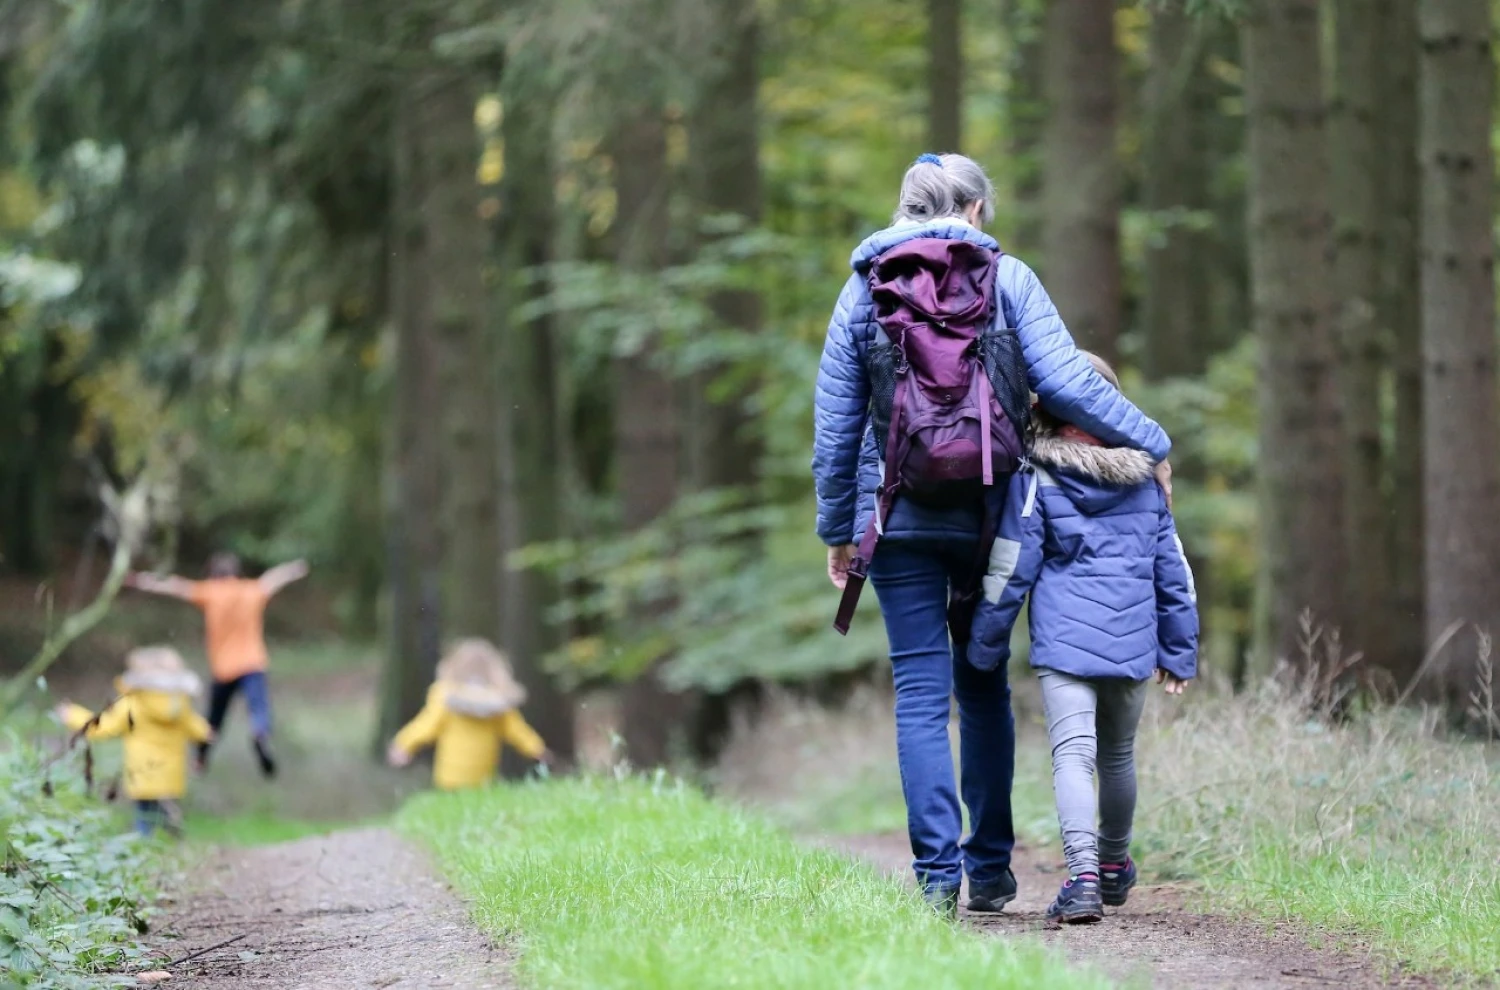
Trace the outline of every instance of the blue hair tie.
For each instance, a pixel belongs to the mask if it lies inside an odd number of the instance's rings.
[[[916,158],[916,163],[934,164],[942,168],[942,160],[938,155],[931,153],[923,153]]]

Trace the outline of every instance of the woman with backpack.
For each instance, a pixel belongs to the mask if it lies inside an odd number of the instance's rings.
[[[1034,273],[980,229],[993,219],[994,189],[979,164],[961,155],[923,155],[906,172],[893,225],[868,237],[852,254],[853,273],[839,297],[827,334],[816,386],[814,459],[819,536],[828,547],[828,576],[845,593],[836,626],[845,631],[866,573],[873,582],[886,624],[896,695],[897,745],[915,873],[927,899],[945,913],[956,911],[962,877],[969,876],[969,910],[999,911],[1017,896],[1010,861],[1014,841],[1010,799],[1014,762],[1014,729],[1006,670],[979,671],[965,661],[968,628],[990,552],[1006,482],[1019,464],[1031,391],[1046,411],[1113,446],[1135,448],[1150,455],[1165,486],[1170,442],[1162,429],[1102,379],[1072,339]],[[970,837],[960,845],[962,826],[947,729],[953,697],[958,701],[962,797],[970,815]]]

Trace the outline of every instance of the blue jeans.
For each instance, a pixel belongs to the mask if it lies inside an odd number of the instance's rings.
[[[1015,748],[1014,724],[1006,669],[983,673],[968,664],[963,647],[951,642],[946,622],[950,584],[967,582],[975,568],[977,540],[928,545],[896,543],[880,546],[871,565],[871,577],[886,623],[894,674],[898,755],[916,875],[925,888],[957,888],[965,871],[973,884],[988,884],[1000,879],[1009,868],[1014,841],[1011,801]],[[958,701],[962,798],[970,817],[971,835],[960,845],[962,826],[948,731],[952,697]]]
[[[265,672],[254,672],[229,681],[215,681],[211,688],[208,721],[216,736],[220,733],[230,704],[236,693],[243,692],[250,717],[252,736],[255,740],[263,742],[269,738],[272,727],[270,697]],[[211,747],[210,742],[199,745],[200,758],[205,758]]]
[[[135,804],[134,829],[140,836],[149,837],[160,827],[175,835],[180,831],[180,815],[175,801],[161,799],[159,800],[137,800]]]

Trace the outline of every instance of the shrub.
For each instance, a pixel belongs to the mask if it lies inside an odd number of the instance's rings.
[[[0,740],[0,922],[0,986],[65,990],[134,985],[124,971],[136,969],[144,951],[137,938],[146,928],[149,892],[147,851],[136,837],[122,834],[115,816],[89,799],[77,774],[50,767],[36,749],[14,737]]]

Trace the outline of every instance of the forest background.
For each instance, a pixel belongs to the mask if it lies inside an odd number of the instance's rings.
[[[92,597],[120,531],[100,509],[100,488],[147,492],[152,526],[136,564],[197,574],[211,550],[232,549],[257,566],[306,555],[316,572],[272,632],[383,644],[380,737],[419,706],[443,641],[467,633],[503,642],[533,691],[527,714],[563,754],[571,753],[580,690],[618,683],[624,744],[638,764],[717,750],[735,705],[778,683],[828,691],[881,665],[885,640],[872,613],[846,642],[828,631],[834,600],[811,523],[811,387],[826,324],[854,243],[888,221],[902,171],[919,152],[959,150],[983,162],[998,185],[997,239],[1038,270],[1080,344],[1120,361],[1129,394],[1173,435],[1178,521],[1199,578],[1207,676],[1243,688],[1288,662],[1326,687],[1449,702],[1456,723],[1494,727],[1494,695],[1477,690],[1500,603],[1500,423],[1496,409],[1493,5],[1477,0],[1275,0],[1117,3],[1113,0],[550,0],[213,3],[208,0],[0,1],[0,555],[6,585],[0,671],[15,672],[62,612]],[[72,648],[65,665],[114,669],[119,636]],[[150,633],[190,641],[197,629],[182,618]]]

